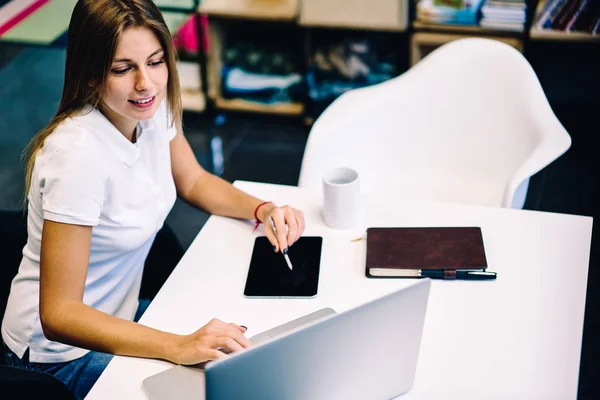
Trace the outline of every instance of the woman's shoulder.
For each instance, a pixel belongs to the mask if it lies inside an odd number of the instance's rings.
[[[68,117],[58,125],[55,129],[45,140],[40,156],[47,160],[51,159],[58,154],[70,154],[79,159],[84,159],[88,157],[96,160],[96,147],[94,144],[94,138],[85,127],[77,122],[76,118]]]

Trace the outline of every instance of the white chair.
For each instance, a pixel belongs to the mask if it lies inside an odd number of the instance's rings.
[[[552,111],[534,71],[523,55],[510,46],[490,39],[469,38],[453,41],[438,48],[401,76],[376,85],[347,92],[332,103],[316,121],[309,135],[300,173],[299,186],[321,190],[323,172],[335,166],[349,166],[359,171],[362,191],[428,200],[519,208],[523,208],[530,178],[570,148],[571,138]]]

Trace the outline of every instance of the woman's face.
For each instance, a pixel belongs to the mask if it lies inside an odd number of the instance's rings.
[[[146,28],[140,27],[133,27],[125,30],[119,40],[113,61],[100,97],[101,110],[117,129],[129,139],[131,139],[138,121],[152,118],[164,97],[167,89],[168,71],[163,48],[153,32]]]

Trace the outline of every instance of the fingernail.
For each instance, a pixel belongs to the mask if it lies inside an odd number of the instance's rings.
[[[276,253],[277,251],[277,246],[275,245],[274,244],[273,249]]]
[[[283,254],[288,254],[288,248],[286,248],[283,250]]]
[[[242,325],[239,326],[244,329],[246,332],[248,328],[246,326]]]

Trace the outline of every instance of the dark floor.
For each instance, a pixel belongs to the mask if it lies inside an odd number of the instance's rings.
[[[568,60],[561,60],[557,72],[548,67],[539,53],[532,52],[530,60],[550,98],[552,107],[573,138],[572,148],[563,156],[532,179],[525,208],[536,210],[593,216],[598,216],[598,157],[595,157],[594,134],[599,134],[597,120],[599,105],[597,81],[589,82],[579,74],[564,75],[562,69],[569,70]],[[19,165],[20,153],[30,137],[48,121],[57,107],[61,91],[64,56],[64,49],[24,48],[0,44],[0,209],[17,209],[22,189],[22,171]],[[219,141],[209,141],[213,134],[219,134],[222,139],[224,178],[230,181],[238,179],[297,185],[301,160],[309,129],[295,119],[234,115],[228,115],[223,127],[215,128],[212,119],[187,113],[184,119],[186,134],[201,164],[211,170],[210,145],[219,145]],[[600,261],[600,248],[597,241],[593,245],[590,265],[580,378],[580,399],[600,399],[600,354],[596,340],[600,335],[598,289],[600,282],[597,266]],[[207,215],[178,201],[167,220],[186,249],[206,220]],[[597,224],[594,228],[594,237],[600,235]],[[585,65],[592,70],[596,65]]]

